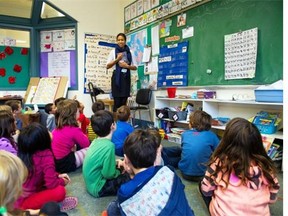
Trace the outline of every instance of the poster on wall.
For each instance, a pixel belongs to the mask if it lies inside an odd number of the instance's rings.
[[[224,39],[225,43],[225,80],[236,79],[240,79],[253,78],[255,77],[256,65],[257,49],[258,39],[258,28],[255,28],[233,34],[225,35]]]
[[[137,32],[129,35],[127,35],[127,44],[129,47],[133,56],[133,62],[136,66],[143,65],[142,59],[143,59],[144,48],[147,44],[147,29],[143,29],[143,30]]]
[[[91,82],[95,87],[99,87],[105,92],[111,92],[111,79],[113,71],[112,68],[107,70],[106,67],[107,59],[110,52],[115,46],[116,38],[115,36],[93,33],[85,33],[84,44],[85,48],[84,57],[84,93],[89,93],[88,83]]]
[[[159,62],[158,67],[158,81],[157,86],[159,87],[176,86],[187,86],[188,82],[188,41],[183,42],[170,45],[164,46],[160,48],[160,53],[158,61]]]

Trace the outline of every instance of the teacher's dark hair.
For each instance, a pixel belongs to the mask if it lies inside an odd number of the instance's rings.
[[[123,33],[119,33],[116,37],[116,39],[120,36],[124,37],[124,38],[126,42],[126,35]]]

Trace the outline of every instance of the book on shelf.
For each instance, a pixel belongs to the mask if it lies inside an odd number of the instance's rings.
[[[265,149],[267,153],[268,152],[271,146],[275,139],[276,138],[270,137],[268,137],[264,135],[262,135],[262,141]]]

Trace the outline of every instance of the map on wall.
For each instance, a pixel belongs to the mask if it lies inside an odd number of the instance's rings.
[[[133,56],[133,62],[135,66],[143,65],[142,59],[143,59],[144,48],[147,44],[147,29],[145,29],[132,34],[131,34],[127,36],[127,44],[129,47]]]
[[[99,34],[89,34],[85,34],[84,43],[85,48],[84,59],[84,93],[89,93],[88,83],[91,82],[96,87],[100,87],[103,91],[107,92],[111,92],[111,79],[113,71],[113,68],[107,70],[106,67],[107,59],[110,52],[115,47],[116,37],[114,36]]]

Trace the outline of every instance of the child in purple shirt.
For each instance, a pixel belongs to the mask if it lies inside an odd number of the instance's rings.
[[[4,150],[14,154],[17,155],[17,148],[16,143],[13,137],[12,137],[16,132],[16,128],[15,119],[11,111],[1,110],[0,113],[0,150]]]
[[[56,122],[56,127],[52,133],[53,138],[52,141],[52,150],[55,158],[56,170],[61,173],[74,171],[83,164],[83,161],[87,150],[90,144],[88,137],[82,131],[78,124],[77,120],[79,116],[79,112],[76,101],[69,99],[67,99],[62,101],[57,105],[57,109],[55,114]]]

